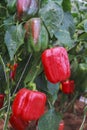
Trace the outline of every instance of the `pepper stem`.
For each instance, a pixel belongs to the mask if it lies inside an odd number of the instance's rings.
[[[36,87],[36,83],[35,85],[34,81],[37,75],[41,65],[41,61],[39,64],[40,65],[38,65],[36,70],[32,78],[32,79],[28,85],[29,87],[29,89],[36,90],[37,90]]]
[[[35,79],[37,75],[41,65],[41,61],[37,67],[37,70],[36,70],[34,75],[33,76],[31,81],[30,82],[30,83],[34,82]]]

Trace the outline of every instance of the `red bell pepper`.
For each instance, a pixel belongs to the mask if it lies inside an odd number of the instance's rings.
[[[26,45],[27,45],[28,50],[30,53],[43,51],[43,50],[47,49],[48,45],[48,33],[44,25],[43,24],[41,19],[39,18],[32,18],[30,19],[26,22],[24,26],[26,33],[25,37],[27,40],[28,41]]]
[[[58,130],[64,130],[64,121],[62,120],[59,125],[59,126]]]
[[[74,80],[69,80],[62,82],[62,89],[63,93],[68,94],[72,94],[73,93],[75,88],[75,84]]]
[[[29,16],[36,14],[38,10],[38,0],[17,0],[17,14],[19,19],[22,19],[20,18],[24,15]]]
[[[20,90],[17,94],[13,102],[12,106],[12,110],[15,116],[19,117],[25,121],[27,121],[38,120],[44,113],[45,106],[46,100],[46,95],[44,93],[36,91],[32,91],[25,88],[24,88]]]
[[[68,55],[66,49],[62,47],[57,47],[49,49],[48,49],[43,52],[42,55],[42,63],[44,70],[45,74],[47,78],[50,82],[55,83],[68,79],[70,76],[70,65]]]
[[[4,100],[5,95],[4,94],[0,94],[0,110],[3,106]]]
[[[34,39],[35,45],[37,43],[39,38],[41,26],[41,19],[39,18],[32,18],[30,19],[26,22],[24,27],[26,31],[26,37],[29,38],[30,38],[31,34],[32,36],[33,41]]]
[[[21,118],[17,117],[13,114],[11,114],[9,121],[11,125],[14,129],[15,130],[26,130],[27,126],[28,128],[29,123],[22,120]]]

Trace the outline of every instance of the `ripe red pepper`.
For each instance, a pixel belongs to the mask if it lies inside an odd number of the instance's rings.
[[[62,120],[59,125],[58,130],[64,130],[64,121]]]
[[[15,130],[26,130],[26,129],[28,126],[28,122],[23,121],[21,118],[17,117],[13,114],[11,114],[9,121],[11,125],[14,129]]]
[[[0,94],[0,110],[3,106],[4,100],[5,95],[4,94]]]
[[[72,94],[73,93],[75,88],[75,84],[74,80],[69,80],[62,82],[62,89],[63,93],[68,94]]]
[[[40,18],[31,18],[30,20],[27,21],[24,27],[25,27],[25,30],[26,30],[27,39],[28,37],[30,38],[31,35],[32,35],[32,38],[34,40],[35,44],[38,42],[38,39],[39,39],[40,29],[41,29],[41,19]],[[31,34],[32,33],[32,34]]]
[[[45,106],[46,100],[46,95],[44,93],[36,91],[32,91],[25,88],[24,88],[20,90],[17,94],[12,105],[12,110],[15,116],[19,117],[25,121],[38,120],[44,113]]]
[[[28,50],[30,53],[37,52],[45,50],[48,46],[48,35],[47,31],[42,22],[40,18],[32,18],[30,19],[26,22],[24,27],[26,31],[26,38],[28,42],[27,41],[27,46]]]
[[[38,10],[38,0],[17,0],[17,14],[19,19],[22,19],[20,18],[24,16],[23,15],[31,16],[32,15],[36,14]]]
[[[65,48],[61,47],[56,47],[54,48],[48,49],[43,52],[42,55],[42,62],[45,74],[47,78],[50,82],[55,83],[65,80],[70,77],[70,65],[67,52]]]

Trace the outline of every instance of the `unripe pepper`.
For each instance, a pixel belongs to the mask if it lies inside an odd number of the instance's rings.
[[[0,110],[3,106],[5,95],[4,94],[0,94]]]
[[[12,113],[10,116],[9,121],[14,130],[26,130],[26,129],[28,126],[28,122],[23,121],[21,118],[17,117]]]
[[[36,91],[32,91],[25,88],[24,88],[20,90],[17,94],[12,105],[12,110],[15,116],[19,117],[25,121],[38,120],[44,113],[45,106],[46,100],[46,95],[44,93]]]
[[[10,77],[13,81],[15,78],[16,72],[18,65],[16,62],[12,67],[11,65],[11,69],[10,67],[11,71],[10,73]]]
[[[74,80],[69,80],[62,82],[62,89],[63,93],[68,94],[72,94],[73,93],[75,88],[75,84]]]
[[[37,52],[42,51],[46,49],[48,45],[48,35],[47,31],[44,26],[40,18],[31,18],[31,19],[27,21],[24,27],[26,31],[26,38],[28,42],[28,51],[31,52]]]
[[[39,8],[38,4],[38,0],[17,0],[17,11],[18,19],[21,20],[23,16],[29,17],[36,14],[38,10],[38,6]]]
[[[45,74],[47,78],[50,82],[55,83],[65,80],[70,77],[70,72],[71,74],[70,69],[70,65],[68,55],[66,49],[62,47],[53,47],[55,48],[48,49],[43,52],[41,57],[42,59],[42,63]]]

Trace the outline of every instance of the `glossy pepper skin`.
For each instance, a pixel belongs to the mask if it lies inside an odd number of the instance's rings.
[[[5,95],[4,94],[0,94],[0,110],[3,106]]]
[[[62,89],[63,93],[68,94],[72,94],[73,93],[75,88],[75,84],[74,80],[69,80],[62,82]]]
[[[21,89],[17,94],[17,96],[16,96],[12,105],[12,110],[15,116],[19,117],[25,121],[38,120],[44,113],[45,106],[46,100],[46,95],[44,93],[36,91],[32,91],[25,88]]]
[[[64,125],[65,125],[63,120],[62,120],[59,125],[58,130],[64,130]]]
[[[14,130],[26,130],[26,129],[28,126],[28,122],[23,121],[21,118],[17,117],[13,114],[12,113],[9,119],[9,121]]]
[[[19,20],[21,20],[24,16],[29,17],[35,15],[37,13],[39,5],[38,7],[38,0],[17,0],[17,15]]]
[[[39,18],[31,18],[31,19],[27,21],[24,27],[26,31],[26,38],[28,41],[28,51],[31,52],[37,52],[45,50],[48,46],[48,35],[47,31],[42,23],[41,19]]]
[[[66,49],[62,47],[53,47],[55,48],[48,49],[43,52],[41,57],[42,61],[43,68],[46,76],[48,80],[52,83],[55,83],[65,80],[70,77],[70,72],[71,74],[70,69],[70,65],[68,55]]]

